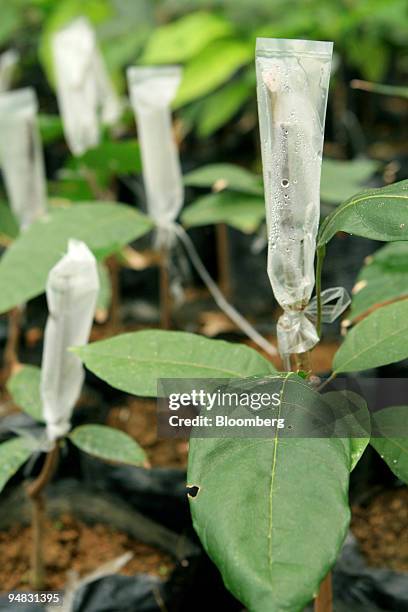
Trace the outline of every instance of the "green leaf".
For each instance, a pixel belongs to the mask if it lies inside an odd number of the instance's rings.
[[[42,28],[39,47],[39,57],[50,84],[54,84],[54,72],[51,46],[53,37],[57,31],[61,29],[77,17],[86,17],[95,25],[103,22],[112,16],[112,7],[109,0],[88,0],[84,2],[81,0],[59,0],[59,2],[54,4],[54,9]]]
[[[238,438],[190,438],[188,481],[189,487],[198,487],[198,493],[190,502],[194,526],[208,554],[219,568],[226,586],[249,610],[263,612],[286,610],[301,610],[316,595],[320,583],[334,563],[346,535],[349,522],[348,487],[350,459],[350,447],[348,442],[338,438],[292,438],[281,435],[278,428],[271,437],[258,439]],[[293,375],[281,379],[281,404],[277,418],[301,406],[313,416],[315,404],[321,400],[300,378]]]
[[[51,143],[59,139],[63,139],[63,129],[62,122],[61,118],[57,115],[43,114],[39,114],[38,119],[40,132],[43,145]]]
[[[29,365],[25,365],[10,377],[7,383],[7,389],[16,405],[29,415],[35,420],[41,422],[43,421],[42,408],[42,404],[40,392],[41,371],[39,367]]]
[[[211,44],[201,53],[187,64],[183,73],[183,78],[174,103],[174,107],[177,108],[209,93],[214,90],[226,81],[240,68],[251,60],[253,55],[253,48],[252,44],[239,40],[228,39],[216,41]]]
[[[359,395],[350,391],[333,391],[324,394],[324,399],[330,406],[334,415],[335,429],[331,436],[342,438],[350,444],[350,472],[354,470],[365,450],[370,440],[371,428],[371,417],[365,400]]]
[[[377,161],[365,159],[359,159],[351,161],[342,161],[326,158],[324,158],[322,163],[321,186],[321,200],[328,203],[337,204],[351,197],[363,188],[365,184],[374,173],[379,165]]]
[[[408,295],[408,242],[394,242],[386,245],[374,254],[360,272],[353,290],[353,297],[351,307],[350,318],[355,319],[376,305],[392,300],[396,300]]]
[[[85,169],[94,172],[100,183],[106,186],[114,175],[125,175],[140,172],[141,166],[140,149],[137,141],[133,139],[120,141],[105,141],[95,148],[89,150],[81,156],[71,157],[67,164],[67,168],[73,169],[80,173]]]
[[[243,105],[253,94],[253,88],[252,84],[246,82],[240,79],[240,80],[227,84],[219,90],[210,95],[207,99],[203,100],[198,119],[197,131],[199,136],[204,138],[209,136],[224,125],[236,115]]]
[[[348,332],[344,341],[334,356],[333,369],[335,373],[365,370],[400,361],[408,357],[408,300],[399,302],[380,308],[365,318]]]
[[[19,225],[10,208],[6,202],[0,201],[0,235],[6,236],[6,239],[14,239],[18,236],[19,232]]]
[[[383,436],[381,437],[372,437],[370,443],[385,461],[394,474],[408,485],[408,439],[406,426],[408,413],[408,406],[392,406],[374,413],[373,417],[376,429],[376,436]],[[396,437],[396,432],[404,432],[405,437]]]
[[[348,43],[345,48],[348,60],[362,73],[363,77],[372,80],[382,79],[386,74],[390,59],[390,48],[377,36],[371,33],[363,37],[360,35],[354,37],[350,37]]]
[[[7,482],[29,458],[33,452],[29,448],[27,442],[24,438],[17,437],[0,444],[0,493]]]
[[[408,242],[396,242],[387,244],[376,251],[372,257],[373,263],[380,265],[385,272],[401,272],[407,269],[408,247]]]
[[[122,431],[101,425],[83,425],[74,429],[68,436],[74,445],[83,451],[106,461],[110,461],[138,466],[143,465],[146,461],[146,456],[144,451],[134,439]]]
[[[188,333],[156,330],[149,330],[125,334],[74,349],[88,369],[114,387],[135,395],[157,397],[157,378],[228,378],[267,374],[275,371],[273,365],[254,350],[248,347],[205,338],[201,336]]]
[[[143,63],[156,64],[165,64],[175,62],[183,62],[195,56],[213,41],[231,34],[232,30],[231,24],[222,17],[210,12],[198,11],[186,15],[171,23],[155,28],[148,41],[142,57]]]
[[[263,198],[258,197],[246,194],[229,192],[224,192],[210,194],[198,199],[192,204],[185,208],[181,217],[183,224],[187,227],[191,227],[221,223],[226,223],[239,230],[246,233],[252,233],[256,231],[262,222],[265,216],[265,207]]]
[[[20,7],[14,2],[9,2],[7,3],[3,3],[1,9],[2,7],[0,26],[0,44],[3,48],[3,46],[19,27],[21,27],[23,20],[23,13]]]
[[[354,196],[335,209],[323,222],[320,229],[318,239],[318,247],[324,247],[338,231],[342,231],[375,240],[390,241],[408,240],[408,179],[379,189],[366,190]]]
[[[0,261],[0,312],[4,312],[17,305],[25,302],[43,292],[50,269],[55,265],[67,248],[68,239],[72,238],[84,241],[97,257],[101,259],[116,251],[129,242],[147,233],[153,225],[150,219],[129,206],[116,203],[83,203],[64,209],[56,209],[30,226],[7,250]]]
[[[94,195],[88,181],[83,178],[75,171],[62,170],[62,171],[58,173],[58,180],[48,182],[48,193],[50,198],[61,199],[71,201],[91,201]]]
[[[260,177],[239,166],[231,164],[210,164],[192,171],[184,176],[184,184],[188,186],[214,188],[221,189],[227,189],[255,195],[263,196],[263,187]]]

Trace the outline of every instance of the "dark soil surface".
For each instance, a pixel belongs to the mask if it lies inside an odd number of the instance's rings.
[[[355,506],[352,510],[353,514],[351,526],[353,532],[359,542],[362,551],[369,565],[377,567],[387,567],[394,570],[408,571],[408,488],[402,488],[382,493],[366,506]]]
[[[133,553],[133,557],[120,572],[125,575],[133,575],[137,573],[145,573],[165,578],[174,567],[174,563],[169,555],[153,547],[137,541],[129,536],[103,524],[88,525],[69,515],[64,515],[57,521],[47,520],[46,525],[46,535],[44,539],[44,555],[46,567],[46,589],[57,590],[64,588],[68,570],[74,570],[81,577],[95,570],[102,565],[129,551]],[[1,562],[0,591],[29,588],[29,561],[32,537],[31,527],[16,525],[6,532],[0,532],[0,556]]]
[[[157,432],[156,400],[139,399],[130,397],[123,405],[112,408],[109,413],[107,424],[122,430],[126,432],[130,435],[140,444],[147,454],[150,463],[152,467],[166,467],[185,468],[187,464],[188,452],[188,442],[183,440],[169,439],[157,439]]]

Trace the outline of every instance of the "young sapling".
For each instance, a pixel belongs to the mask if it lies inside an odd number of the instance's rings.
[[[123,111],[121,102],[112,84],[96,39],[95,31],[86,17],[79,17],[57,32],[52,39],[53,64],[57,89],[57,97],[67,143],[73,155],[79,157],[99,144],[102,125],[115,125]],[[113,255],[108,261],[112,287],[111,298],[110,321],[113,329],[118,328],[120,299],[119,290],[119,272],[117,259]],[[81,171],[96,199],[109,201],[115,199],[110,189],[101,189],[93,172],[83,167]]]
[[[31,87],[0,94],[0,129],[2,137],[0,141],[0,158],[5,185],[11,208],[19,224],[21,231],[25,231],[34,221],[46,213],[47,208],[46,199],[46,183],[43,156],[37,119],[38,104],[35,92]],[[21,319],[24,309],[24,305],[19,305],[9,313],[9,333],[4,355],[6,378],[18,362],[17,356]]]
[[[101,125],[112,125],[119,119],[122,109],[119,99],[110,81],[104,62],[97,44],[95,33],[89,21],[84,17],[79,17],[57,32],[52,38],[52,46],[54,73],[57,89],[57,96],[59,107],[63,122],[64,133],[69,147],[73,154],[78,156],[99,144]]]
[[[176,236],[171,230],[171,224],[175,222],[183,204],[184,190],[180,162],[172,130],[171,113],[170,106],[176,95],[181,79],[181,68],[177,66],[166,66],[164,67],[131,67],[127,71],[131,102],[137,119],[138,137],[141,148],[143,177],[144,181],[148,211],[156,225],[155,248],[160,251],[160,299],[162,328],[167,329],[171,326],[171,304],[169,274],[169,252]]]
[[[257,89],[268,237],[268,273],[275,296],[284,311],[277,324],[278,345],[286,371],[291,369],[291,356],[295,356],[295,369],[311,373],[309,351],[320,341],[316,325],[316,302],[310,302],[315,282],[314,263],[320,214],[320,182],[327,97],[333,44],[328,42],[257,38],[256,52]],[[335,300],[334,306],[327,306],[327,319],[332,320],[344,311],[350,301],[342,288],[334,288],[325,293],[325,303],[329,304]],[[316,610],[331,611],[329,576],[316,600]]]
[[[97,262],[85,243],[70,239],[67,252],[49,273],[46,290],[49,313],[45,331],[42,364],[39,383],[41,407],[41,419],[45,426],[43,434],[37,439],[21,437],[2,444],[0,450],[7,462],[7,453],[14,453],[16,445],[19,451],[18,456],[11,454],[10,465],[15,461],[14,469],[7,474],[8,479],[28,457],[32,451],[45,453],[45,459],[37,477],[27,484],[26,490],[32,505],[32,521],[33,537],[30,580],[32,588],[41,589],[45,584],[45,573],[43,557],[45,503],[43,492],[53,475],[58,461],[60,448],[65,438],[69,438],[72,443],[82,450],[103,459],[138,465],[146,465],[145,454],[133,439],[122,432],[100,425],[81,425],[70,432],[72,412],[81,392],[84,379],[84,371],[80,359],[69,347],[87,344],[93,321],[99,287]],[[13,388],[18,388],[18,379],[23,371],[16,373]],[[24,375],[20,384],[25,385]],[[3,487],[7,478],[2,481]]]

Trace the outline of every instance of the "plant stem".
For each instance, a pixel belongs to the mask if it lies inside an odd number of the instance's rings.
[[[332,612],[333,608],[333,598],[332,585],[331,572],[329,572],[326,577],[322,582],[320,586],[319,592],[314,602],[314,612]]]
[[[110,324],[112,328],[113,332],[117,332],[119,327],[120,321],[120,294],[119,271],[119,264],[115,255],[113,255],[107,259],[107,264],[109,271],[110,280],[111,284],[111,294],[110,317]]]
[[[21,328],[21,323],[23,308],[18,306],[10,311],[8,315],[8,337],[4,352],[4,358],[5,378],[7,379],[19,363],[18,356],[18,350]]]
[[[44,586],[45,578],[43,554],[44,525],[45,513],[45,502],[42,494],[45,487],[51,479],[54,473],[57,464],[59,453],[59,443],[57,440],[55,445],[51,451],[47,454],[40,473],[35,480],[29,483],[26,488],[27,493],[31,501],[32,507],[32,535],[31,566],[30,584],[32,588],[36,590],[41,590]]]
[[[296,363],[298,371],[300,370],[301,371],[306,372],[308,376],[310,376],[312,370],[311,366],[311,362],[310,351],[309,351],[295,355]]]
[[[217,263],[219,282],[219,286],[225,298],[229,299],[231,295],[230,267],[229,264],[229,251],[228,230],[226,224],[220,223],[216,225],[217,259]]]
[[[316,276],[316,288],[317,310],[317,318],[316,327],[319,337],[321,336],[322,318],[322,302],[321,297],[322,283],[321,285],[322,277],[322,271],[323,263],[325,255],[325,246],[317,248],[317,253]]]
[[[314,602],[314,612],[332,612],[332,593],[331,572],[329,572],[323,581],[320,586],[319,592]],[[310,358],[310,351],[307,352],[293,355],[297,368],[308,373],[308,377],[310,377],[312,373]]]
[[[169,283],[169,273],[168,264],[169,256],[168,249],[163,248],[161,252],[159,268],[160,274],[160,316],[162,329],[171,329],[171,301]]]

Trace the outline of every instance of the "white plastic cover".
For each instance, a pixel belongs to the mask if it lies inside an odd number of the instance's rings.
[[[327,42],[257,38],[256,56],[257,90],[268,236],[268,273],[275,296],[284,311],[278,323],[278,338],[281,354],[306,352],[318,342],[318,335],[312,322],[306,317],[304,312],[310,300],[314,285],[314,263],[316,239],[320,213],[320,180],[325,118],[333,43]]]
[[[110,125],[117,121],[121,113],[121,104],[109,78],[104,62],[97,44],[95,33],[89,21],[83,17],[79,17],[54,35],[52,45],[58,102],[63,121],[64,131],[68,146],[74,155],[80,155],[90,148],[94,147],[100,142],[100,123]]]
[[[38,106],[35,91],[30,88],[10,91],[0,94],[0,158],[2,171],[10,204],[13,211],[19,222],[21,229],[25,229],[46,211],[46,188],[43,155],[37,121],[37,114]]]
[[[131,102],[137,119],[138,136],[141,149],[143,176],[149,214],[154,220],[158,228],[157,237],[157,246],[168,245],[172,235],[169,225],[175,220],[182,206],[184,195],[182,176],[177,148],[172,133],[171,113],[170,106],[175,96],[181,80],[181,68],[176,66],[167,66],[163,67],[130,67],[127,72]]]
[[[19,59],[19,55],[15,50],[9,50],[0,55],[0,93],[8,90],[10,86],[14,71],[16,66]]]
[[[51,442],[69,431],[72,412],[81,392],[84,376],[83,366],[80,360],[68,347],[87,344],[95,311],[99,285],[96,259],[83,241],[69,240],[68,251],[49,273],[46,290],[49,314],[45,330],[41,375],[41,395],[43,406],[43,416],[47,426],[47,437]]]

